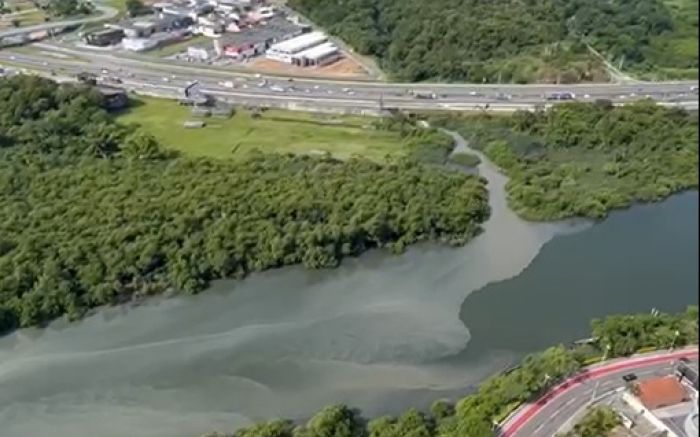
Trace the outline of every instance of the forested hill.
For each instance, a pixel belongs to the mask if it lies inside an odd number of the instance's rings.
[[[687,45],[693,36],[685,14],[674,14],[664,5],[663,0],[628,0],[612,2],[604,0],[291,0],[291,5],[350,44],[360,53],[377,57],[381,65],[398,80],[419,81],[431,79],[476,82],[572,82],[601,80],[603,71],[601,62],[589,54],[585,42],[617,61],[623,59],[626,66],[640,70],[649,70],[656,62],[666,67],[694,68],[697,75],[698,54],[687,48],[661,54],[659,48],[671,45]],[[682,33],[685,40],[659,39]],[[697,0],[679,0],[675,3],[694,3],[697,11]]]
[[[308,268],[335,267],[344,256],[357,255],[372,247],[385,247],[399,253],[406,245],[422,240],[437,240],[451,244],[463,244],[479,232],[479,224],[489,216],[487,193],[482,179],[406,160],[380,165],[360,159],[343,162],[326,158],[255,154],[245,161],[191,159],[166,153],[152,137],[113,122],[100,108],[100,96],[89,88],[61,85],[34,77],[0,79],[0,308],[0,331],[43,323],[65,314],[72,318],[80,317],[87,309],[160,292],[170,288],[185,292],[200,292],[212,278],[242,277],[251,272],[302,262]]]

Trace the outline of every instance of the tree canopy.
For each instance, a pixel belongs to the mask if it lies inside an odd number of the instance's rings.
[[[536,220],[548,220],[574,216],[597,218],[605,216],[611,209],[625,207],[636,201],[653,201],[663,199],[673,193],[698,186],[698,113],[663,107],[646,100],[619,107],[593,103],[571,103],[555,105],[551,109],[533,112],[523,111],[508,115],[475,115],[435,117],[433,122],[456,129],[506,172],[510,179],[506,188],[510,206],[523,217]]]
[[[100,108],[101,96],[88,87],[62,85],[29,76],[0,80],[0,144],[0,330],[43,323],[65,314],[73,320],[95,306],[122,302],[171,289],[189,293],[202,291],[213,278],[241,278],[252,272],[293,264],[314,268],[334,267],[346,256],[355,256],[371,248],[385,248],[397,253],[416,241],[433,240],[460,246],[480,232],[479,224],[489,216],[488,195],[482,178],[425,165],[413,160],[400,160],[382,165],[358,158],[344,162],[325,157],[253,154],[243,162],[185,158],[166,151],[148,134],[117,124]]]
[[[674,33],[679,24],[662,0],[646,0],[611,2],[604,0],[441,0],[429,2],[418,0],[292,0],[290,4],[333,33],[346,41],[362,54],[373,56],[397,79],[415,81],[432,79],[477,82],[576,82],[602,79],[604,75],[602,63],[588,52],[588,43],[615,60],[624,57],[625,65],[640,66],[659,59],[650,49],[657,39]],[[666,66],[686,67],[690,62],[697,70],[697,54],[686,51],[663,60]]]

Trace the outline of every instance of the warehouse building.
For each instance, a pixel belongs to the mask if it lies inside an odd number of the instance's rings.
[[[90,45],[101,47],[105,47],[119,43],[125,36],[123,30],[119,29],[104,29],[98,31],[87,33],[83,37],[85,42]]]
[[[326,42],[293,55],[291,62],[293,65],[305,67],[314,66],[322,66],[333,62],[340,58],[341,55],[339,49],[333,44],[329,42]]]
[[[273,45],[267,50],[266,55],[267,58],[287,63],[291,63],[295,55],[303,51],[319,45],[327,41],[327,36],[321,32],[311,32],[299,36]]]

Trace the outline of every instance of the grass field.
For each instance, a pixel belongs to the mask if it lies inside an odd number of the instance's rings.
[[[118,120],[124,123],[135,123],[152,134],[166,146],[194,156],[241,159],[253,149],[269,152],[304,154],[326,152],[340,159],[346,159],[354,155],[360,155],[379,162],[388,155],[399,155],[405,153],[401,139],[397,133],[373,129],[371,118],[351,117],[277,110],[267,110],[257,119],[248,110],[238,110],[231,119],[222,119],[214,117],[200,118],[193,116],[190,109],[179,105],[173,101],[140,97],[130,108],[118,116]],[[197,119],[205,121],[206,127],[198,129],[185,129],[182,122]]]

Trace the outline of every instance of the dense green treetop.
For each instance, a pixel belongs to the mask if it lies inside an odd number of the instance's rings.
[[[657,37],[673,33],[677,24],[662,0],[609,1],[602,0],[441,0],[428,2],[421,0],[291,0],[291,5],[346,41],[362,54],[374,56],[396,79],[418,81],[432,79],[477,82],[511,81],[516,82],[556,81],[569,82],[600,80],[601,64],[588,55],[587,42],[615,60],[624,57],[626,65],[639,66],[657,59],[650,47]],[[697,54],[686,52],[664,60],[664,65],[687,67],[689,62],[697,68]]]
[[[548,110],[533,112],[523,111],[508,115],[474,115],[435,117],[434,122],[456,129],[506,172],[510,179],[506,187],[510,206],[524,218],[545,220],[576,216],[599,218],[605,216],[611,209],[629,206],[632,202],[659,200],[683,189],[696,188],[698,184],[698,115],[675,108],[667,108],[643,101],[619,107],[604,104],[572,103],[557,105]]]
[[[151,136],[115,123],[99,106],[101,97],[88,88],[60,85],[38,78],[23,77],[0,80],[0,130],[3,134],[0,150],[0,329],[44,323],[65,314],[74,319],[95,306],[120,302],[171,289],[186,292],[200,292],[212,278],[242,278],[250,272],[300,263],[310,268],[335,267],[343,257],[357,255],[370,248],[383,247],[399,253],[409,244],[430,239],[460,246],[476,235],[489,212],[486,190],[481,178],[429,166],[407,159],[380,165],[360,158],[342,162],[330,158],[255,154],[243,162],[184,158],[165,152]]]

